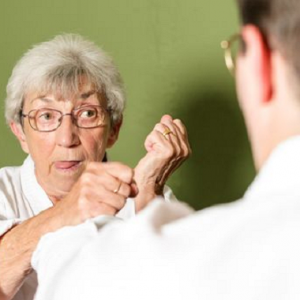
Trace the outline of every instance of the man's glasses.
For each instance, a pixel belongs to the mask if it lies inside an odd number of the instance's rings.
[[[221,46],[224,51],[224,56],[226,65],[230,73],[234,76],[236,67],[236,60],[238,53],[240,50],[242,41],[241,39],[241,35],[239,34],[235,34],[232,36],[227,40],[221,42]]]
[[[76,126],[80,128],[89,129],[98,127],[103,126],[106,124],[107,117],[110,111],[98,105],[90,105],[88,106],[82,106],[78,108],[74,108],[70,113],[63,114],[61,111],[54,109],[46,108],[30,110],[28,114],[24,114],[22,111],[20,115],[23,119],[27,117],[30,125],[34,130],[42,132],[48,132],[55,131],[61,124],[64,117],[69,115],[72,119],[72,121]]]

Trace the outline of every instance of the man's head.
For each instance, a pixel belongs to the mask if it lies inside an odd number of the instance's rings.
[[[300,59],[299,55],[300,43],[300,1],[296,0],[237,0],[240,12],[242,25],[247,25],[251,24],[256,26],[262,34],[265,41],[270,48],[279,50],[281,53],[287,60],[296,72],[300,82]]]
[[[300,43],[300,2],[292,0],[238,0],[242,22],[240,37],[243,46],[237,58],[236,65],[236,80],[239,102],[245,118],[254,157],[255,165],[259,169],[277,145],[293,135],[300,134],[300,90],[299,86],[300,80],[300,61],[298,54]]]
[[[120,75],[111,58],[93,43],[76,35],[60,35],[49,41],[36,46],[27,52],[16,65],[7,86],[6,111],[6,119],[21,145],[23,150],[31,155],[35,165],[35,171],[38,182],[49,196],[58,197],[63,196],[68,193],[90,161],[103,161],[106,149],[112,146],[117,139],[122,120],[122,115],[125,103],[125,98]]]

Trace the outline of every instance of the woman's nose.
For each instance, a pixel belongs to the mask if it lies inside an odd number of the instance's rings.
[[[59,146],[66,147],[73,147],[79,145],[80,141],[78,134],[78,128],[74,123],[71,114],[66,114],[62,116],[61,124],[60,125],[56,130],[56,141]]]

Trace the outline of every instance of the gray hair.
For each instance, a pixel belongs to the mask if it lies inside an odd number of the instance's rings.
[[[62,97],[66,97],[79,91],[81,77],[85,76],[89,83],[93,84],[97,92],[105,96],[107,101],[107,106],[111,113],[111,121],[112,125],[121,120],[123,111],[125,107],[125,94],[121,77],[117,68],[110,57],[101,49],[92,42],[85,39],[78,35],[70,34],[57,35],[53,40],[36,45],[23,55],[14,68],[7,85],[7,94],[5,108],[5,115],[7,123],[14,121],[20,124],[20,113],[26,93],[31,92],[37,92],[58,94]]]

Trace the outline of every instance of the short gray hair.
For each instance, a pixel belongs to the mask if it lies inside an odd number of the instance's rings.
[[[15,66],[7,85],[7,94],[5,106],[5,115],[7,123],[13,121],[20,123],[20,113],[26,93],[31,92],[53,93],[65,97],[71,94],[78,92],[80,85],[80,77],[85,76],[89,82],[95,86],[96,91],[105,96],[107,101],[107,105],[111,112],[111,122],[113,125],[121,120],[123,111],[125,107],[125,94],[121,77],[117,68],[110,56],[92,42],[74,34],[65,34],[57,36],[53,39],[35,46],[25,53]]]

